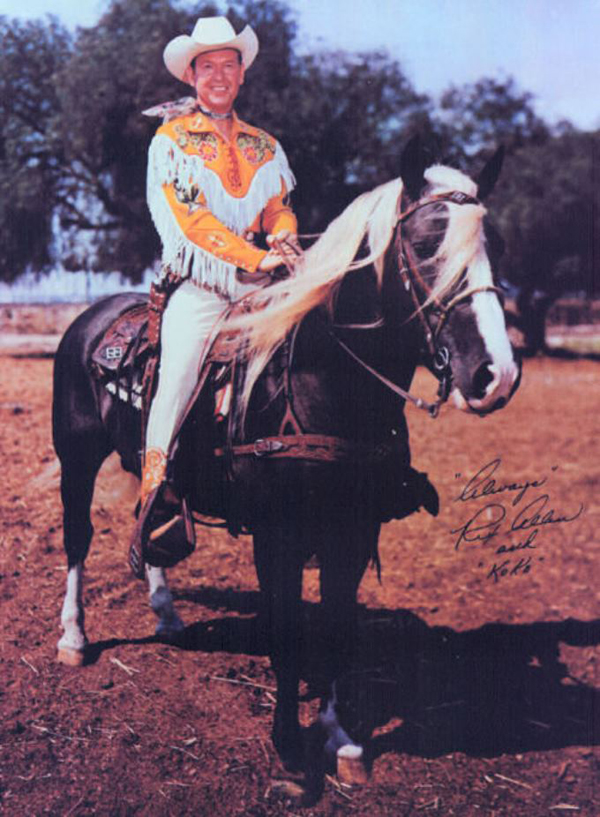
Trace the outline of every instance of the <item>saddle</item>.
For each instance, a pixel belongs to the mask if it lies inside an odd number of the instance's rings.
[[[369,463],[383,475],[379,514],[382,522],[403,517],[423,508],[433,515],[438,514],[438,495],[426,476],[409,466],[408,445],[397,436],[394,443],[383,442],[378,445],[368,445],[335,437],[305,432],[296,418],[293,406],[289,355],[285,347],[282,353],[282,391],[285,403],[283,418],[275,435],[250,442],[239,441],[236,419],[236,392],[243,383],[246,338],[243,332],[228,330],[226,326],[214,339],[203,367],[195,393],[188,407],[188,412],[210,382],[212,390],[210,397],[214,417],[222,422],[222,443],[207,453],[222,463],[226,476],[233,482],[231,464],[238,458],[299,459],[317,462],[354,462]],[[169,294],[153,291],[148,302],[135,304],[120,314],[99,340],[92,354],[92,368],[100,383],[112,394],[142,413],[142,435],[152,396],[159,353],[160,319]],[[174,548],[148,558],[144,547],[144,557],[149,563],[169,567],[186,557],[194,550],[190,541],[191,513],[186,506],[182,523],[187,535],[180,537],[184,544],[183,549]],[[232,518],[225,521],[233,536],[244,529],[244,523]],[[136,575],[143,575],[143,563],[137,553]],[[139,517],[138,528],[145,530],[149,520]],[[183,427],[184,416],[175,435]],[[394,477],[390,480],[390,463]],[[247,309],[244,305],[233,309]]]
[[[147,412],[151,398],[155,366],[151,365],[159,353],[160,319],[168,294],[159,297],[154,288],[149,301],[132,305],[117,317],[97,342],[91,357],[91,364],[94,375],[109,392],[135,408]],[[224,330],[215,337],[205,362],[205,368],[224,369],[243,356],[245,341],[243,333]],[[216,415],[225,416],[231,404],[230,389],[221,388],[217,394]],[[220,377],[214,378],[219,382],[225,382],[224,371],[220,371]],[[147,370],[150,365],[153,369],[151,373]]]

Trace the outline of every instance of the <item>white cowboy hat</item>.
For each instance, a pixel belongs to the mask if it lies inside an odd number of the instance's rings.
[[[252,28],[247,25],[238,36],[227,18],[221,17],[207,17],[198,19],[191,36],[181,35],[176,37],[168,43],[164,51],[163,56],[166,67],[174,76],[183,81],[184,74],[194,58],[201,53],[228,48],[236,49],[240,52],[243,66],[248,69],[256,57],[259,47],[258,39]]]

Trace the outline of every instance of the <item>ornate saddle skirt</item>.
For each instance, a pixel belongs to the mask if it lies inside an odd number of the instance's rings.
[[[117,317],[98,342],[92,354],[91,363],[93,373],[107,389],[125,402],[130,402],[135,408],[142,409],[142,383],[144,369],[153,351],[148,334],[148,304],[145,302],[131,307]]]
[[[144,372],[151,358],[158,353],[159,328],[152,327],[152,302],[144,302],[130,307],[117,317],[98,342],[92,354],[91,363],[93,372],[108,391],[138,409],[142,409],[145,396],[143,392]],[[215,338],[205,362],[206,366],[226,367],[243,355],[244,336],[239,332],[225,330]],[[217,413],[222,416],[227,414],[231,402],[229,390],[222,389],[217,396]]]

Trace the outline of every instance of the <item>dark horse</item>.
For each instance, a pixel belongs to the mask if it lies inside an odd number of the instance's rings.
[[[440,378],[441,398],[452,397],[459,408],[481,416],[507,404],[520,376],[506,332],[499,291],[494,284],[494,249],[502,242],[487,223],[482,201],[495,184],[502,160],[497,153],[475,181],[454,169],[428,163],[415,141],[402,154],[401,177],[357,198],[306,253],[300,271],[258,293],[261,309],[238,320],[248,325],[250,358],[245,390],[239,401],[242,418],[230,457],[215,457],[216,434],[201,409],[184,426],[177,476],[197,512],[221,511],[253,535],[255,560],[278,692],[273,727],[273,742],[287,766],[302,766],[303,748],[297,710],[301,643],[300,614],[303,565],[315,554],[320,567],[323,649],[327,656],[320,721],[325,749],[333,757],[360,757],[361,747],[337,720],[334,681],[347,672],[356,630],[356,592],[369,561],[375,557],[381,522],[424,506],[435,512],[431,485],[411,469],[403,407],[417,365],[424,361]],[[104,459],[116,449],[125,469],[140,475],[139,413],[100,386],[89,368],[94,345],[115,317],[141,296],[120,295],[95,304],[74,322],[60,344],[55,363],[54,441],[62,467],[61,491],[64,508],[64,539],[69,568],[59,647],[60,660],[82,664],[85,644],[81,595],[82,572],[93,534],[89,511],[96,475]],[[158,632],[168,637],[182,629],[161,569],[147,567],[152,606],[159,618]],[[301,451],[300,456],[281,456],[281,434],[288,436]]]

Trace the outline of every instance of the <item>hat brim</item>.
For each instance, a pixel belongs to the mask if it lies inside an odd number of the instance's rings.
[[[258,38],[250,26],[246,26],[242,32],[234,38],[221,43],[217,42],[209,44],[201,43],[187,35],[181,35],[176,37],[168,43],[164,51],[163,56],[166,67],[177,79],[184,81],[184,74],[196,56],[203,53],[229,48],[240,51],[243,66],[246,70],[251,66],[257,55],[259,48]]]

